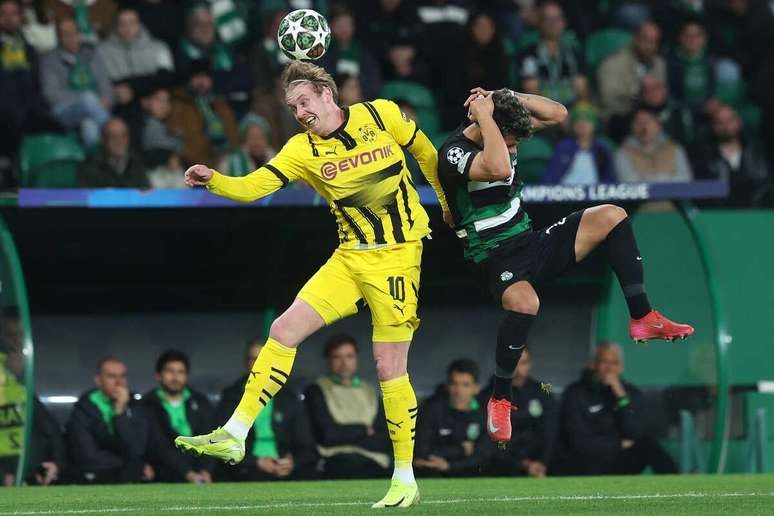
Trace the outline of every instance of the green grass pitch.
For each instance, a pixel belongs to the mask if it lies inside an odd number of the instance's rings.
[[[698,476],[652,476],[530,479],[476,478],[447,480],[437,479],[421,481],[422,504],[409,510],[411,515],[462,514],[469,516],[541,514],[545,515],[594,514],[711,515],[774,515],[774,475],[744,475]],[[341,516],[373,513],[369,505],[384,494],[388,481],[363,481],[217,484],[211,485],[171,485],[167,484],[120,486],[25,488],[0,490],[0,515],[122,515],[228,515],[233,514],[268,515]]]

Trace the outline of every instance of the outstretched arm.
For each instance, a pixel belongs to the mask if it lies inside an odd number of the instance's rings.
[[[185,173],[185,183],[189,186],[205,186],[212,193],[240,202],[251,202],[275,192],[287,184],[287,181],[274,174],[267,167],[262,167],[247,176],[241,177],[226,176],[204,165],[199,164],[189,167]]]
[[[538,131],[550,126],[563,122],[567,115],[567,108],[560,103],[539,95],[522,93],[511,91],[518,99],[530,112],[532,116],[532,125],[533,131]],[[486,96],[493,92],[478,87],[471,89],[471,94],[465,102],[466,108],[475,99],[480,95]]]
[[[185,183],[189,186],[205,186],[212,193],[240,202],[250,202],[273,193],[304,175],[304,163],[298,156],[303,155],[303,145],[299,138],[294,137],[290,139],[280,151],[270,162],[244,177],[232,177],[223,175],[204,165],[199,164],[191,166],[185,173]]]

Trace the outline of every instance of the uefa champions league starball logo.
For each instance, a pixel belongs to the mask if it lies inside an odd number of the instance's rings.
[[[453,165],[457,165],[457,164],[464,155],[464,151],[459,147],[453,147],[447,151],[447,161]]]

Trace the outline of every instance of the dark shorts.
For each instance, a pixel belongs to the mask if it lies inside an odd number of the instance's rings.
[[[577,232],[583,212],[582,210],[575,212],[547,227],[523,233],[501,243],[499,247],[490,251],[490,257],[477,265],[478,273],[495,299],[499,303],[505,290],[512,284],[521,281],[528,281],[535,287],[562,274],[576,263],[574,247]]]

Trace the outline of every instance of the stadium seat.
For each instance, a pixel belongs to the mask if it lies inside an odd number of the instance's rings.
[[[439,133],[440,129],[440,118],[436,106],[435,99],[431,90],[424,86],[418,83],[410,81],[390,81],[384,83],[381,92],[381,97],[395,101],[400,100],[407,100],[413,105],[416,111],[420,128],[425,132],[431,140],[435,139]]]
[[[590,70],[595,70],[603,60],[614,53],[630,44],[632,37],[631,33],[627,31],[619,29],[604,29],[591,33],[586,40],[585,53],[586,63]]]
[[[722,103],[734,106],[739,106],[747,100],[747,86],[745,81],[741,78],[737,80],[726,80],[717,82],[715,95]]]
[[[528,184],[536,184],[540,183],[541,178],[547,164],[553,153],[551,146],[546,140],[538,136],[534,136],[518,144],[517,167],[519,175],[524,182]]]
[[[75,186],[78,167],[85,158],[85,153],[75,138],[67,135],[51,134],[26,135],[21,145],[20,158],[21,186],[36,188],[66,188]]]

